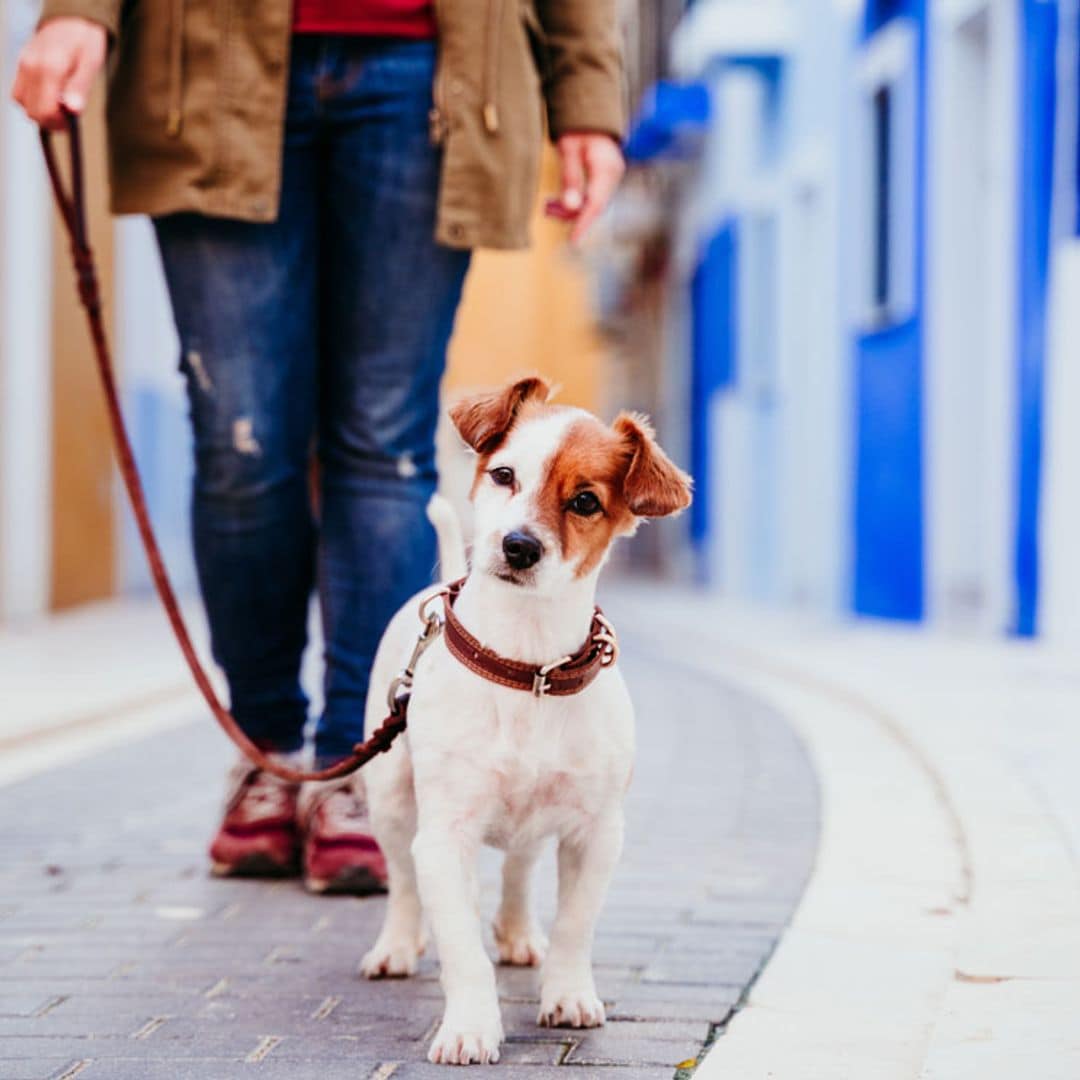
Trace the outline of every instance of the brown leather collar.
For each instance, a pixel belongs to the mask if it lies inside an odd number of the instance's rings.
[[[452,655],[473,672],[490,681],[511,688],[530,692],[537,696],[566,696],[579,693],[591,684],[603,669],[614,664],[618,655],[618,643],[614,628],[597,606],[595,610],[587,640],[575,653],[540,667],[505,658],[486,648],[466,630],[452,610],[466,578],[448,585],[442,594],[445,598],[445,616],[444,635],[447,646]]]

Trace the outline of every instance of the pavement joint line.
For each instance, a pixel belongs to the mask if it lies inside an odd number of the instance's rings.
[[[168,1016],[156,1016],[149,1019],[137,1030],[130,1037],[136,1040],[144,1040],[165,1025],[169,1018]]]
[[[92,1064],[92,1059],[82,1059],[72,1063],[56,1076],[55,1080],[72,1080]]]
[[[264,1060],[283,1040],[282,1036],[269,1035],[263,1037],[255,1048],[244,1059],[247,1064],[256,1064]]]
[[[311,1014],[310,1019],[315,1021],[319,1021],[327,1019],[340,1003],[343,999],[339,996],[327,996],[321,1003]]]
[[[61,1005],[71,997],[67,994],[60,994],[50,998],[31,1014],[33,1018],[37,1019],[45,1016],[53,1010]]]
[[[581,1040],[571,1037],[562,1040],[560,1044],[562,1048],[556,1059],[555,1064],[558,1066],[566,1065],[569,1058],[573,1052],[580,1044]]]

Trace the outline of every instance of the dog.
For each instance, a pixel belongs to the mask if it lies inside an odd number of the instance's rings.
[[[485,951],[477,905],[476,859],[482,842],[505,850],[501,901],[493,926],[500,962],[541,967],[540,1025],[582,1028],[603,1025],[606,1013],[594,985],[591,956],[593,932],[623,842],[623,802],[635,756],[633,707],[617,665],[606,666],[582,692],[557,697],[497,684],[470,669],[438,637],[416,665],[405,737],[364,771],[374,834],[386,857],[390,889],[384,923],[360,970],[368,978],[411,976],[425,947],[424,913],[431,926],[440,962],[446,1010],[427,1057],[435,1064],[497,1063],[503,1034],[493,966]],[[622,413],[610,427],[580,409],[551,404],[548,383],[530,377],[454,405],[450,418],[477,458],[471,497],[476,518],[471,571],[455,601],[454,614],[473,637],[498,654],[539,668],[579,650],[591,631],[597,577],[617,537],[631,535],[642,519],[676,514],[691,502],[691,481],[661,450],[645,417]],[[369,731],[385,717],[387,690],[404,665],[417,638],[419,597],[400,609],[385,633],[375,659],[366,717]],[[558,844],[558,905],[549,945],[529,906],[530,873],[543,843],[553,836]],[[465,553],[454,511],[436,497],[429,512],[439,536],[442,570],[449,579],[465,572]]]

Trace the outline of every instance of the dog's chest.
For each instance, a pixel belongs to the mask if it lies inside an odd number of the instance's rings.
[[[493,783],[486,814],[485,842],[500,847],[516,847],[552,834],[562,834],[583,827],[595,815],[600,794],[596,778],[584,776],[565,769],[533,769],[503,760],[497,764],[492,774]]]
[[[497,846],[515,846],[553,833],[564,834],[587,824],[607,799],[612,782],[610,763],[596,728],[598,718],[582,708],[578,699],[570,703],[549,701],[538,710],[531,698],[523,702],[516,697],[501,702],[504,706],[485,750],[487,783],[485,840]]]

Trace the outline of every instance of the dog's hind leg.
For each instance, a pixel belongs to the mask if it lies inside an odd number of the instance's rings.
[[[530,884],[532,872],[539,853],[539,845],[524,849],[507,852],[502,871],[502,899],[493,927],[501,963],[518,966],[540,966],[547,947],[547,941],[531,910]]]
[[[386,859],[389,883],[389,894],[383,926],[374,945],[361,962],[360,971],[366,978],[405,977],[414,974],[425,947],[422,912],[411,848],[416,829],[416,808],[410,792],[407,798],[400,792],[372,800],[372,822],[375,835]]]
[[[591,950],[595,926],[622,847],[623,820],[621,807],[608,812],[585,837],[564,838],[560,843],[558,859],[559,868],[558,905],[549,951],[543,965],[541,980],[541,1004],[538,1021],[542,1026],[593,1027],[602,1025],[605,1020],[604,1007],[596,992],[592,970]]]

